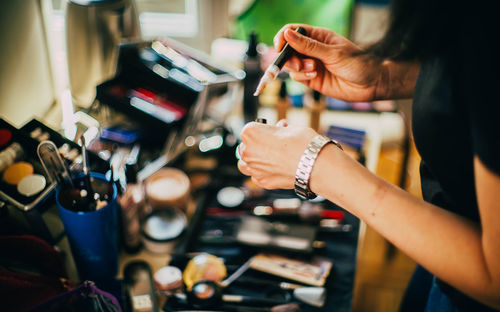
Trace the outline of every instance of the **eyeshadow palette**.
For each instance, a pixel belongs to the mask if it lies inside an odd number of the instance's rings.
[[[13,126],[4,120],[0,119],[0,133],[2,136],[0,150],[0,198],[17,208],[23,211],[28,211],[42,204],[55,190],[56,184],[49,180],[37,156],[36,151],[38,141]]]
[[[49,178],[39,159],[37,152],[38,144],[42,141],[49,140],[54,142],[70,167],[76,167],[81,162],[80,151],[80,145],[68,139],[36,119],[30,121],[18,129],[3,119],[0,119],[0,199],[23,211],[28,211],[40,206],[48,199],[55,190],[57,184]],[[102,173],[109,169],[109,164],[94,153],[88,152],[93,171]]]

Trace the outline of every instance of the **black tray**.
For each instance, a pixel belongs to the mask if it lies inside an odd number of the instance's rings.
[[[47,182],[46,188],[36,195],[29,197],[24,196],[18,193],[15,187],[7,184],[0,180],[0,198],[6,201],[18,209],[25,211],[29,211],[42,205],[51,195],[55,191],[56,183],[51,183],[36,153],[38,142],[1,118],[0,121],[0,128],[4,128],[10,130],[12,133],[12,138],[11,142],[16,142],[20,144],[24,152],[24,156],[20,160],[29,162],[33,165],[34,173],[43,175],[46,178]]]

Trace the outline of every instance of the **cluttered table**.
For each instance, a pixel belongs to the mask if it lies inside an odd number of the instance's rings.
[[[113,294],[125,311],[185,311],[189,310],[228,311],[350,311],[360,224],[358,219],[334,204],[321,198],[309,201],[300,200],[291,190],[263,190],[238,171],[235,154],[244,120],[240,115],[249,113],[230,109],[242,98],[241,74],[221,69],[199,54],[193,55],[188,48],[167,40],[121,46],[118,75],[98,86],[96,100],[92,106],[76,113],[73,129],[53,129],[35,118],[18,129],[1,119],[1,131],[11,133],[11,138],[2,145],[1,162],[16,183],[2,180],[0,194],[11,212],[25,218],[32,233],[63,251],[69,279],[78,284],[90,279],[99,288]],[[372,166],[370,154],[362,150],[364,131],[331,126],[326,135],[353,143],[350,153],[360,161]],[[172,58],[186,57],[187,62],[197,59],[190,68],[181,70],[167,61]],[[278,118],[273,107],[249,112],[274,122]],[[23,177],[34,175],[45,183],[31,183],[27,190],[20,186]],[[309,113],[303,109],[293,109],[289,120]],[[10,168],[24,161],[24,168]],[[31,165],[29,173],[20,172]]]

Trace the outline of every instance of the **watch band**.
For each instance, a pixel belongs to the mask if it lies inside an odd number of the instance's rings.
[[[310,190],[309,185],[310,176],[315,162],[318,155],[322,148],[327,144],[332,143],[342,150],[341,145],[337,141],[333,140],[321,135],[316,135],[311,141],[305,150],[300,160],[296,171],[295,180],[295,191],[298,196],[304,199],[314,199],[316,196],[316,194]]]

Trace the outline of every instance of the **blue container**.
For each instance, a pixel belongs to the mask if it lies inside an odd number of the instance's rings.
[[[100,209],[89,212],[75,212],[62,207],[59,199],[60,189],[59,187],[56,192],[56,201],[58,208],[60,217],[62,221],[68,238],[75,263],[79,274],[80,280],[102,281],[114,278],[117,272],[119,248],[118,243],[117,194],[116,185],[113,185],[113,193],[112,198],[106,206]],[[104,175],[97,173],[91,173],[91,178],[100,180],[107,181]]]

